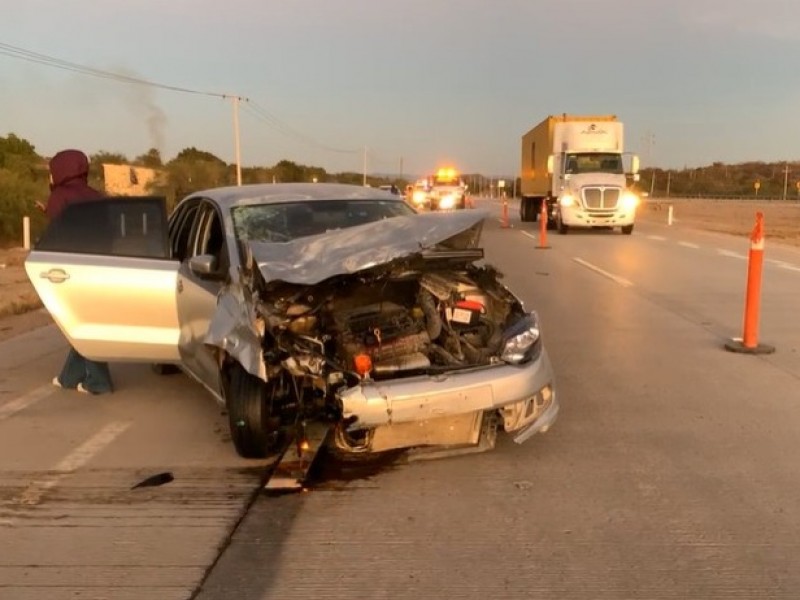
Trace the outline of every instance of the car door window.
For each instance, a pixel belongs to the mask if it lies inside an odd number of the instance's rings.
[[[182,262],[192,256],[190,244],[193,240],[192,235],[197,215],[198,215],[200,205],[199,201],[190,201],[178,207],[170,222],[170,244],[172,257]]]
[[[223,269],[227,268],[227,256],[224,232],[221,218],[215,207],[210,203],[204,203],[200,210],[200,214],[196,222],[193,249],[193,256],[206,255],[214,256],[217,260],[218,268]]]
[[[42,251],[152,258],[169,258],[165,199],[158,197],[110,197],[96,199],[69,205],[56,220],[49,225],[36,245],[36,249]]]

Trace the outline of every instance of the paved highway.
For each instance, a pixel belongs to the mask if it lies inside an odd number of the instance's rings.
[[[256,493],[265,468],[236,458],[226,438],[224,417],[199,388],[181,376],[159,379],[141,365],[113,365],[119,391],[111,397],[89,398],[45,386],[60,364],[65,347],[51,326],[0,345],[0,599],[108,598],[137,599],[398,598],[796,598],[800,593],[800,486],[795,457],[800,455],[799,324],[794,314],[800,289],[800,252],[767,243],[760,340],[777,347],[775,355],[743,356],[723,351],[724,342],[741,334],[748,241],[641,221],[631,237],[608,231],[548,233],[549,249],[538,250],[538,224],[519,224],[513,203],[510,229],[499,227],[500,204],[486,200],[494,216],[483,233],[488,259],[505,273],[507,284],[541,314],[545,339],[557,373],[562,413],[554,429],[520,447],[503,438],[492,453],[390,466],[361,479],[329,480],[300,495],[270,497]],[[169,471],[175,479],[161,486],[129,489],[145,477]]]

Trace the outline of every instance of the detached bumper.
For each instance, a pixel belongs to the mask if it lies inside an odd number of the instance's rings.
[[[339,396],[343,409],[343,417],[348,420],[352,419],[351,430],[434,419],[483,411],[497,410],[502,418],[505,431],[516,434],[514,440],[520,443],[540,431],[544,431],[555,421],[558,411],[553,370],[547,354],[545,349],[537,360],[522,366],[497,365],[438,376],[425,376],[376,382],[370,381],[341,392]]]

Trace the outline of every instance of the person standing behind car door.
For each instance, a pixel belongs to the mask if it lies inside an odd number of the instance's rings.
[[[37,202],[38,207],[45,212],[51,222],[55,219],[71,204],[99,199],[104,195],[88,185],[89,162],[87,156],[79,150],[69,149],[58,152],[49,162],[50,180],[50,194],[46,206]],[[113,392],[113,387],[108,363],[93,361],[82,356],[71,346],[60,374],[51,381],[56,386],[76,390],[83,393],[99,394]]]

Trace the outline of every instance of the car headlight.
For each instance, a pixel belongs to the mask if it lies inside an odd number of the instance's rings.
[[[420,204],[425,202],[426,200],[426,196],[425,192],[419,190],[412,193],[412,201],[417,204]]]
[[[565,194],[559,198],[559,204],[564,207],[570,207],[576,205],[576,201],[575,197],[569,194]]]
[[[455,196],[451,194],[448,194],[441,197],[439,201],[439,207],[443,209],[447,209],[455,207]]]
[[[504,334],[504,346],[500,359],[511,364],[520,364],[531,360],[538,356],[541,348],[540,330],[536,313],[530,313],[507,330]]]
[[[636,208],[639,203],[639,198],[634,193],[630,192],[623,192],[620,203],[623,208],[628,210]]]

